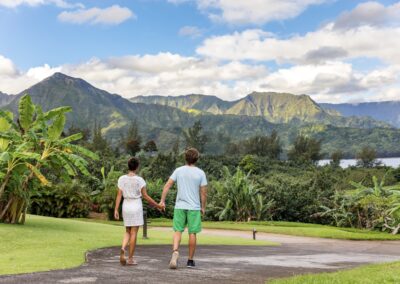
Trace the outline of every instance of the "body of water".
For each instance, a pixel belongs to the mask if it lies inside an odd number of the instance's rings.
[[[381,162],[384,165],[391,167],[396,168],[400,166],[400,157],[393,157],[391,158],[378,158],[377,160]],[[355,166],[357,161],[356,159],[342,159],[341,162],[340,166],[343,168],[346,168],[351,166]],[[325,159],[327,160],[320,160],[318,164],[321,166],[325,165],[330,163],[331,160]]]

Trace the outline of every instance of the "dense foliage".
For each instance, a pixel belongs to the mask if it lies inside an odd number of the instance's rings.
[[[30,200],[30,213],[38,215],[60,217],[87,217],[91,208],[91,200],[90,195],[84,185],[77,182],[76,180],[71,183],[62,183],[58,185],[49,187],[44,187],[33,191]]]
[[[71,107],[63,107],[43,112],[40,106],[34,105],[29,96],[23,96],[19,103],[19,116],[15,124],[12,113],[0,110],[0,176],[1,180],[0,191],[0,221],[12,223],[24,223],[26,211],[29,205],[31,192],[36,188],[41,187],[52,186],[51,182],[46,175],[51,172],[57,173],[57,180],[68,180],[79,173],[89,175],[87,168],[87,161],[80,155],[97,160],[97,155],[82,147],[71,143],[78,140],[83,136],[79,133],[63,138],[63,132],[66,120],[65,113],[70,111]]]
[[[183,148],[187,146],[197,146],[205,149],[215,142],[203,128],[202,122],[196,122],[184,131],[185,140],[180,143],[179,135],[172,137],[170,151],[158,151],[158,146],[154,140],[142,140],[140,125],[133,120],[127,133],[121,135],[120,144],[114,145],[109,142],[98,123],[91,129],[70,128],[64,134],[65,114],[70,108],[60,108],[43,113],[39,107],[34,105],[28,96],[21,99],[18,123],[14,122],[11,113],[0,111],[0,166],[1,172],[0,205],[1,221],[14,223],[23,222],[25,212],[58,217],[83,217],[91,211],[103,214],[111,220],[114,209],[118,178],[127,171],[127,161],[134,154],[140,159],[141,165],[139,173],[146,181],[149,194],[156,200],[160,199],[163,186],[174,169],[184,164]],[[248,138],[241,143],[231,143],[224,155],[202,155],[197,165],[206,172],[209,182],[209,200],[205,218],[209,220],[239,221],[262,220],[295,221],[384,230],[397,233],[400,228],[400,169],[390,169],[376,163],[376,153],[373,148],[365,148],[359,152],[357,166],[343,169],[338,166],[344,154],[339,148],[334,151],[331,164],[323,167],[318,166],[316,162],[322,157],[321,140],[312,137],[305,132],[291,134],[293,142],[287,159],[283,159],[280,136],[274,130],[269,135],[258,135]],[[166,212],[162,213],[145,205],[149,217],[172,217],[176,191],[174,186],[166,201]],[[85,160],[81,155],[92,159]]]

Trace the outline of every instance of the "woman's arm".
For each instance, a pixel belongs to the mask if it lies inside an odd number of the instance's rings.
[[[144,186],[141,190],[142,196],[149,204],[150,205],[159,209],[161,209],[161,206],[156,202],[148,195],[146,187]]]
[[[116,202],[114,214],[114,218],[117,220],[119,220],[119,207],[121,202],[122,196],[122,192],[119,188],[118,193],[116,198]]]

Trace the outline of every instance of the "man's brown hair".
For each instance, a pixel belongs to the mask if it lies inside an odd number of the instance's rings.
[[[198,150],[194,148],[188,148],[185,152],[185,159],[188,164],[194,164],[198,161],[200,154]]]

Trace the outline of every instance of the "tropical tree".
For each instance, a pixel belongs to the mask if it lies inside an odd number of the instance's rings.
[[[356,156],[357,162],[357,166],[367,168],[371,168],[380,164],[380,163],[377,159],[377,153],[375,149],[368,146],[365,146],[358,152]]]
[[[151,140],[147,142],[146,143],[143,148],[144,151],[147,152],[157,152],[158,150],[157,146],[154,140]]]
[[[135,156],[141,149],[142,138],[139,133],[139,128],[136,120],[134,120],[129,127],[126,138],[125,139],[125,149],[127,153],[133,156]]]
[[[250,177],[250,173],[245,174],[239,167],[234,174],[231,174],[228,168],[224,166],[221,180],[213,182],[210,197],[209,211],[211,216],[215,216],[220,220],[248,221],[253,220],[260,220],[268,218],[268,210],[273,206],[273,201],[267,202],[266,198],[260,191]]]
[[[342,151],[340,150],[336,150],[338,151],[333,152],[331,156],[331,163],[330,161],[331,166],[336,168],[340,167],[341,160],[343,159],[343,155],[344,155]]]
[[[71,107],[61,107],[45,112],[40,107],[33,104],[29,95],[25,95],[20,99],[18,111],[19,115],[15,124],[12,113],[0,109],[0,208],[0,221],[10,223],[24,223],[26,211],[29,205],[30,191],[34,186],[48,186],[52,183],[47,179],[44,173],[49,171],[57,172],[59,177],[67,179],[80,173],[88,176],[87,162],[83,157],[98,159],[97,155],[86,149],[72,143],[82,138],[82,134],[78,133],[63,138],[63,132],[66,121],[66,113],[71,111]]]
[[[273,159],[279,159],[282,149],[279,138],[278,133],[275,129],[270,136],[256,136],[249,139],[244,142],[244,150],[245,154],[249,154],[253,155],[270,157],[268,158]]]
[[[385,177],[380,182],[374,175],[372,187],[365,186],[360,183],[351,182],[353,189],[341,194],[338,192],[335,198],[334,208],[323,207],[324,211],[323,215],[332,217],[337,226],[348,226],[362,228],[373,229],[390,230],[393,234],[397,234],[400,229],[400,185],[389,186],[385,186]]]
[[[200,151],[201,152],[203,152],[206,144],[208,140],[207,136],[203,133],[203,129],[202,125],[200,121],[198,121],[194,123],[193,127],[190,128],[183,132],[186,142],[186,147],[193,147]]]
[[[319,161],[322,157],[321,150],[321,141],[314,138],[302,135],[298,135],[295,140],[293,147],[289,150],[288,155],[288,159],[299,163],[315,163]]]

